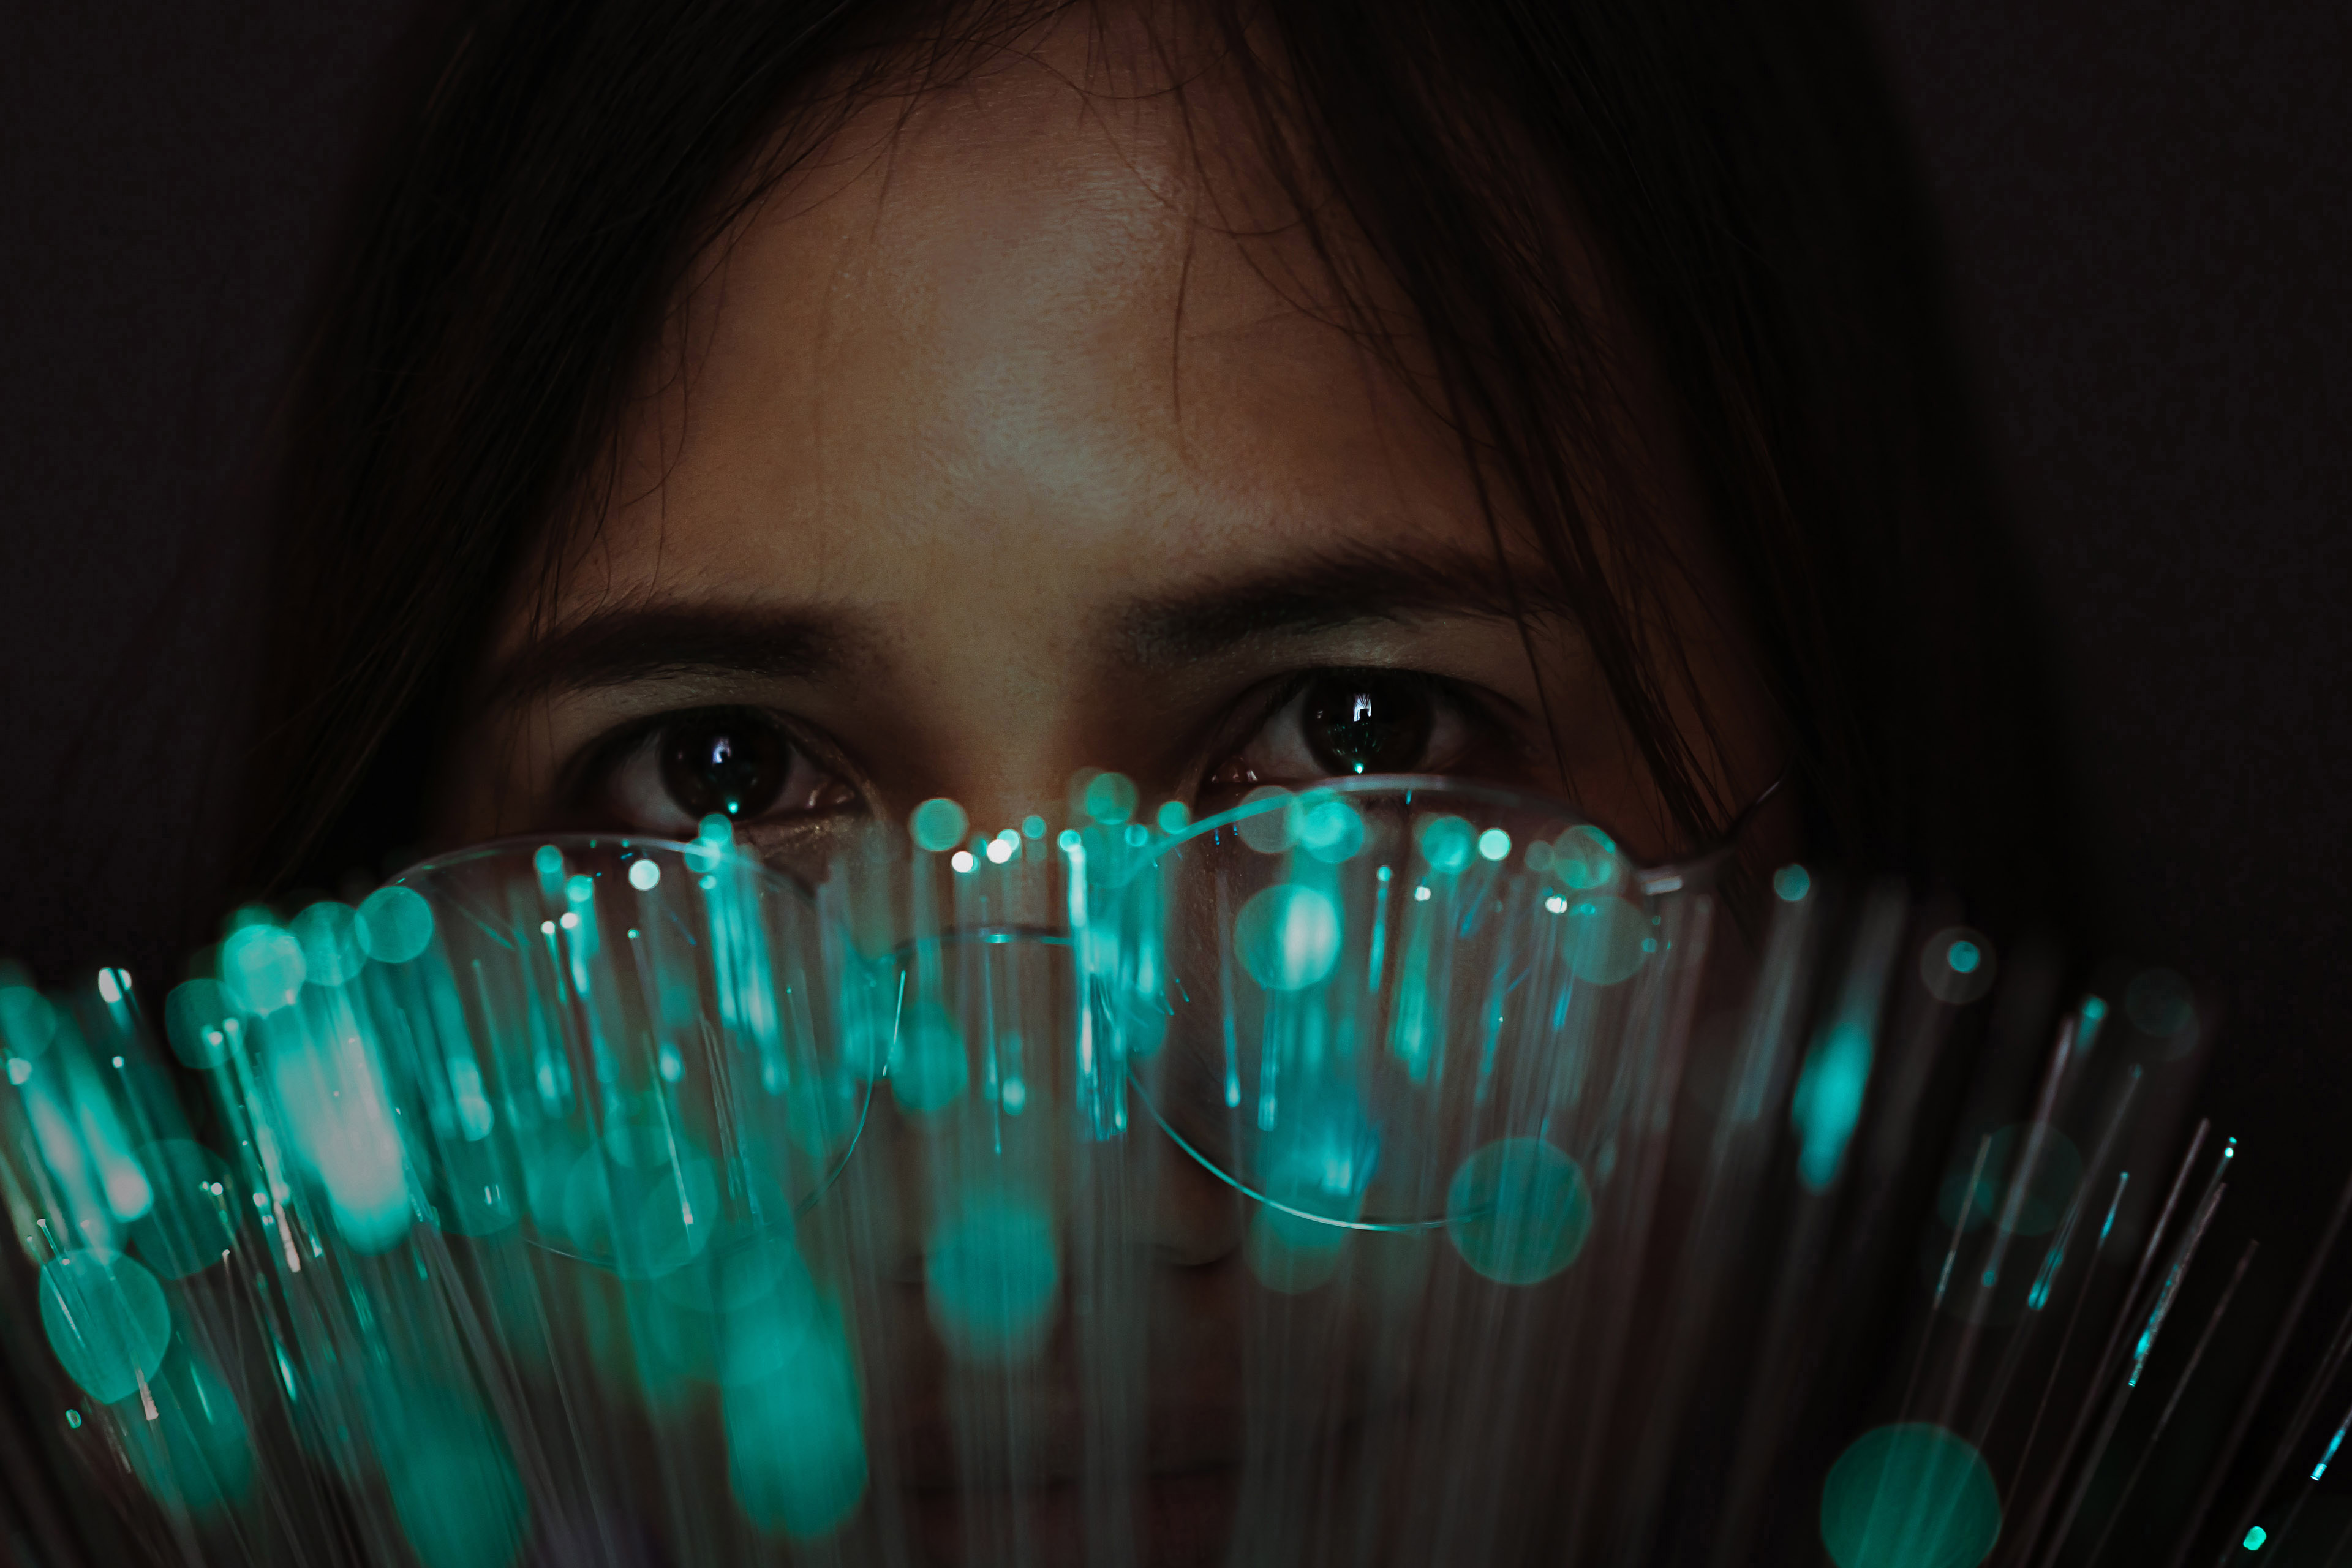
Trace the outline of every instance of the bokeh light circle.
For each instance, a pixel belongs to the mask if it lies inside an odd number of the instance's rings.
[[[1298,810],[1297,842],[1312,858],[1326,864],[1341,864],[1353,857],[1362,847],[1366,837],[1362,816],[1347,801],[1332,796],[1310,797],[1301,801]]]
[[[999,1363],[1024,1358],[1043,1344],[1054,1320],[1060,1279],[1055,1235],[1050,1218],[1039,1205],[1006,1194],[975,1195],[943,1226],[924,1256],[927,1299],[931,1319],[950,1351],[964,1361]]]
[[[1505,1284],[1529,1285],[1550,1278],[1571,1267],[1582,1250],[1591,1227],[1592,1207],[1589,1186],[1580,1167],[1558,1147],[1539,1139],[1510,1138],[1491,1142],[1472,1154],[1456,1172],[1448,1194],[1447,1233],[1466,1264],[1478,1274]]]
[[[1235,921],[1234,941],[1244,967],[1266,990],[1287,992],[1302,990],[1325,979],[1337,964],[1342,942],[1339,910],[1329,897],[1316,889],[1286,883],[1261,889],[1245,903]]]
[[[1470,865],[1475,852],[1476,833],[1465,819],[1449,814],[1423,818],[1417,828],[1417,840],[1423,858],[1432,870],[1441,874],[1455,874]]]
[[[1986,1224],[2005,1222],[2012,1235],[2041,1236],[2056,1229],[2082,1179],[2084,1166],[2075,1144],[2055,1127],[2041,1124],[2039,1152],[2034,1147],[2036,1123],[2021,1123],[1999,1128],[1983,1145],[1973,1135],[1959,1143],[1938,1194],[1937,1211],[1944,1226],[1973,1230]],[[1972,1195],[1969,1192],[1969,1172],[1979,1170],[1979,1152],[1984,1156]],[[2022,1169],[2030,1154],[2034,1163],[2030,1173]]]
[[[1917,968],[1923,985],[1935,998],[1953,1005],[1964,1005],[1984,996],[1994,985],[1999,968],[1993,945],[1982,933],[1962,925],[1939,930],[1922,947]]]
[[[273,924],[253,923],[242,927],[229,935],[220,948],[221,980],[242,1011],[265,1016],[292,1005],[308,975],[301,946],[292,933]]]
[[[407,963],[421,955],[431,942],[434,929],[433,913],[427,900],[413,889],[396,885],[377,889],[358,907],[355,928],[362,948],[375,961],[388,964]]]
[[[40,1313],[50,1345],[71,1379],[101,1404],[133,1396],[142,1379],[152,1380],[162,1368],[170,1343],[172,1325],[169,1307],[152,1273],[132,1258],[100,1249],[71,1248],[43,1265],[40,1276]]]
[[[1907,1423],[1877,1427],[1854,1441],[1832,1466],[1824,1482],[1821,1509],[1822,1541],[1838,1568],[1974,1568],[1989,1554],[2000,1534],[2001,1512],[1998,1490],[1989,1468],[1974,1447],[1941,1426]]]
[[[307,906],[291,920],[289,930],[301,948],[308,982],[331,986],[343,984],[357,975],[367,961],[356,933],[356,915],[349,907],[332,900],[322,900]]]
[[[1234,827],[1244,843],[1261,854],[1280,854],[1293,846],[1299,824],[1295,798],[1290,792],[1276,785],[1264,785],[1250,791],[1242,803],[1247,814],[1239,817]]]
[[[923,802],[915,808],[909,818],[910,833],[918,847],[928,852],[940,853],[953,849],[961,843],[968,826],[968,818],[963,807],[953,799],[936,797]]]
[[[1571,899],[1565,912],[1565,951],[1570,967],[1579,977],[1599,985],[1613,985],[1629,978],[1640,969],[1646,956],[1645,942],[1652,940],[1654,928],[1639,907],[1612,894],[1591,894]]]
[[[1095,775],[1087,784],[1082,794],[1081,805],[1086,815],[1097,823],[1110,826],[1121,826],[1134,819],[1139,802],[1139,794],[1132,780],[1117,772],[1106,772]]]
[[[26,985],[0,986],[0,1039],[13,1055],[30,1060],[47,1048],[56,1030],[55,1006],[38,992]]]
[[[164,1009],[165,1034],[175,1055],[187,1067],[201,1070],[217,1066],[226,1058],[231,1033],[240,1021],[238,1010],[226,988],[214,979],[199,978],[183,983],[167,994]]]
[[[964,1042],[953,1021],[935,1007],[910,1008],[890,1049],[887,1071],[894,1097],[900,1107],[911,1114],[927,1115],[943,1110],[961,1099],[969,1083],[970,1068]]]
[[[1561,833],[1554,844],[1550,870],[1571,889],[1587,890],[1606,887],[1616,879],[1620,864],[1615,844],[1606,833],[1588,825],[1579,825]]]

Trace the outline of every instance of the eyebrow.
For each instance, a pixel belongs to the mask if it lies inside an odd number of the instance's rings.
[[[1577,620],[1566,597],[1545,573],[1503,567],[1487,552],[1445,547],[1422,550],[1346,549],[1279,563],[1253,573],[1128,602],[1113,617],[1128,661],[1147,669],[1181,665],[1256,642],[1422,616]],[[816,680],[837,671],[856,639],[838,610],[671,604],[623,605],[596,611],[536,637],[497,663],[483,683],[479,711],[517,708],[554,691],[582,691],[694,678]]]
[[[1118,617],[1129,659],[1143,667],[1161,667],[1205,658],[1255,642],[1415,616],[1449,616],[1506,621],[1528,618],[1575,623],[1579,617],[1549,573],[1499,562],[1491,552],[1441,546],[1419,550],[1349,549],[1204,584],[1175,595],[1138,598]]]
[[[480,707],[486,710],[520,706],[554,690],[585,690],[700,677],[814,679],[839,667],[848,640],[837,613],[814,610],[770,610],[720,605],[638,605],[599,610],[533,639],[495,666],[484,683]]]

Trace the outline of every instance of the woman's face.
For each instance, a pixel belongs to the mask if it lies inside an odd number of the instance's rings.
[[[1357,772],[1450,773],[1564,794],[1650,854],[1674,847],[1587,644],[1530,552],[1490,530],[1455,438],[1407,384],[1344,329],[1325,271],[1201,92],[1187,121],[1166,91],[1074,87],[1088,68],[1085,38],[1061,35],[961,88],[864,110],[744,223],[686,300],[625,427],[610,511],[568,558],[551,600],[519,591],[492,636],[478,717],[446,763],[436,830],[446,845],[532,830],[598,827],[685,838],[714,810],[772,857],[819,850],[831,828],[951,795],[984,832],[1057,811],[1078,769],[1116,768],[1158,801],[1212,810],[1258,786]],[[1232,1195],[1179,1160],[1154,1199],[1160,1331],[1152,1341],[1152,1443],[1179,1453],[1187,1480],[1154,1484],[1150,1532],[1165,1561],[1215,1560],[1239,1456],[1244,1215]],[[1676,632],[1718,715],[1724,795],[1753,793],[1772,773],[1738,650],[1695,616]],[[908,1431],[936,1430],[939,1383],[919,1349],[909,1369]],[[1690,535],[1680,477],[1669,465],[1641,477],[1669,530]],[[955,1557],[960,1505],[943,1492],[924,1518],[936,1556]],[[923,1310],[912,1288],[889,1310],[919,1329]],[[1638,429],[1642,449],[1671,451],[1662,430]]]
[[[1081,89],[1086,41],[1066,27],[1030,56],[954,89],[865,110],[745,222],[686,302],[626,423],[611,510],[568,562],[552,601],[518,593],[494,635],[478,720],[446,765],[434,833],[446,845],[540,828],[599,826],[681,837],[712,810],[771,849],[866,811],[898,820],[922,798],[952,795],[986,831],[1053,808],[1080,767],[1123,771],[1151,802],[1212,806],[1253,786],[1350,772],[1455,772],[1573,795],[1639,847],[1668,848],[1652,793],[1580,632],[1528,553],[1490,533],[1455,438],[1400,379],[1341,328],[1326,275],[1215,110],[1137,88]],[[1748,715],[1738,654],[1692,617],[1681,630],[1721,714]],[[1769,778],[1761,736],[1733,725],[1727,795]],[[1679,529],[1684,491],[1670,466],[1643,479]],[[1655,429],[1634,432],[1647,450],[1672,450]]]

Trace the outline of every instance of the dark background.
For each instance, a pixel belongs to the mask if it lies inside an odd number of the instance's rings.
[[[2229,1023],[2210,1090],[2221,1120],[2315,1135],[2352,1088],[2336,974],[2346,967],[2352,560],[2346,425],[2352,420],[2352,198],[2346,84],[2352,31],[2342,0],[2056,6],[2042,0],[1869,0],[1948,231],[1963,331],[2059,645],[2061,681],[2117,947],[2220,988]],[[158,897],[205,869],[220,754],[236,742],[257,590],[247,540],[257,436],[286,373],[312,269],[335,222],[386,58],[401,44],[416,0],[83,1],[72,6],[11,6],[0,24],[0,946],[44,970],[149,954],[178,909]]]
[[[2056,637],[2065,710],[2116,947],[2210,986],[2225,1026],[2206,1102],[2249,1154],[2234,1223],[2274,1237],[2263,1265],[2275,1300],[2352,1160],[2344,1116],[2352,1074],[2338,976],[2346,970],[2352,553],[2345,426],[2352,416],[2347,14],[2343,0],[2055,6],[2043,0],[1870,0],[1948,234],[1963,334]],[[247,530],[259,430],[286,373],[312,266],[336,217],[381,64],[401,40],[414,0],[81,0],[0,15],[0,944],[57,980],[73,963],[157,957],[180,887],[202,882],[221,755],[237,743],[258,594]]]

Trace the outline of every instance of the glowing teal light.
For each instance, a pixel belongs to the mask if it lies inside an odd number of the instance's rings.
[[[562,852],[558,847],[551,844],[540,847],[533,854],[532,862],[535,868],[542,877],[552,878],[562,873],[563,862]]]
[[[1556,1146],[1538,1139],[1510,1138],[1487,1144],[1464,1162],[1449,1188],[1447,1231],[1465,1264],[1482,1276],[1509,1285],[1529,1285],[1552,1277],[1570,1268],[1580,1254],[1592,1225],[1592,1206],[1589,1187],[1580,1167]]]
[[[227,1210],[218,1196],[231,1177],[227,1163],[200,1145],[183,1140],[162,1140],[143,1146],[137,1156],[154,1191],[152,1207],[131,1227],[130,1237],[141,1258],[165,1278],[180,1279],[219,1262],[235,1237]]]
[[[217,1066],[226,1058],[231,1028],[237,1021],[237,1012],[226,989],[215,980],[200,978],[183,983],[167,994],[164,1008],[165,1035],[173,1049],[182,1062],[192,1068],[205,1069]]]
[[[1956,926],[1943,929],[1933,935],[1919,952],[1918,973],[1922,985],[1935,997],[1951,1005],[1964,1005],[1983,996],[1992,988],[1997,973],[1996,953],[1989,939],[1970,928]]]
[[[2096,994],[2085,998],[2081,1007],[2074,1047],[2075,1055],[2087,1055],[2095,1044],[2109,1009],[2105,1000]]]
[[[426,900],[413,889],[396,885],[379,889],[359,905],[355,928],[362,949],[375,961],[389,964],[408,963],[424,953],[433,938],[434,916]],[[541,858],[554,852],[551,845],[538,852]],[[555,854],[557,868],[561,867],[561,853]]]
[[[1312,888],[1286,883],[1262,889],[1245,903],[1235,921],[1234,942],[1244,966],[1259,984],[1274,992],[1301,991],[1325,979],[1336,966],[1342,942],[1339,910],[1328,896]]]
[[[274,925],[256,923],[240,928],[224,942],[220,950],[221,979],[242,1011],[264,1016],[291,1005],[306,979],[306,963],[300,944],[292,933]]]
[[[1500,861],[1509,854],[1512,840],[1507,831],[1498,827],[1490,827],[1480,834],[1476,841],[1477,851],[1482,858],[1489,861]]]
[[[1179,833],[1190,823],[1189,809],[1182,801],[1171,799],[1164,803],[1158,808],[1155,818],[1160,831],[1171,835]]]
[[[1423,819],[1416,837],[1423,858],[1432,869],[1442,874],[1457,873],[1468,865],[1475,852],[1475,836],[1468,823],[1456,816],[1436,816]]]
[[[1037,1204],[1008,1194],[972,1196],[940,1229],[925,1254],[925,1275],[929,1315],[950,1350],[967,1362],[1003,1363],[1023,1359],[1043,1345],[1055,1317],[1060,1279],[1055,1234],[1048,1215]]]
[[[1791,1123],[1801,1141],[1797,1171],[1801,1184],[1813,1192],[1824,1191],[1835,1181],[1864,1102],[1872,1063],[1873,1045],[1867,1027],[1843,1021],[1828,1030],[1805,1058],[1792,1101]]]
[[[1045,839],[1048,826],[1043,817],[1034,814],[1025,816],[1022,824],[1022,832],[1024,837],[1034,841]]]
[[[961,1100],[969,1082],[970,1069],[965,1045],[953,1022],[936,1007],[910,1008],[888,1053],[887,1074],[894,1097],[904,1110],[919,1115],[936,1113]]]
[[[83,1425],[83,1419],[78,1409],[68,1408],[65,1414],[65,1418],[69,1428],[78,1430]]]
[[[1314,860],[1336,866],[1351,858],[1364,845],[1365,830],[1360,812],[1343,799],[1328,797],[1318,799],[1310,797],[1302,804],[1297,825],[1297,842]]]
[[[1600,829],[1588,826],[1578,826],[1563,832],[1554,844],[1551,872],[1572,889],[1582,890],[1602,888],[1614,879],[1618,868],[1614,842]]]
[[[394,1428],[383,1462],[395,1516],[423,1568],[506,1568],[518,1558],[530,1527],[528,1500],[502,1436],[481,1414],[444,1394],[413,1402],[391,1426]]]
[[[909,831],[918,847],[927,852],[939,853],[953,849],[962,839],[968,825],[968,817],[962,806],[953,799],[936,797],[921,802],[909,816]]]
[[[1973,1447],[1943,1427],[1926,1424],[1902,1424],[1874,1428],[1852,1444],[1833,1465],[1824,1481],[1820,1517],[1822,1542],[1837,1568],[1974,1568],[1990,1553],[2000,1534],[2002,1512],[1991,1472]]]
[[[1122,826],[1133,819],[1139,802],[1139,794],[1133,782],[1122,774],[1111,771],[1093,775],[1082,792],[1081,809],[1094,821],[1108,826]]]
[[[2257,1525],[2249,1530],[2242,1542],[2243,1549],[2251,1552],[2260,1550],[2267,1539],[2267,1533],[2263,1527]]]
[[[657,1127],[626,1127],[616,1121],[608,1128],[603,1149],[592,1148],[576,1158],[562,1187],[563,1228],[577,1247],[627,1279],[657,1279],[688,1266],[705,1249],[719,1212],[717,1186],[709,1160],[690,1149],[672,1149]]]
[[[1636,906],[1612,894],[1598,893],[1574,899],[1568,907],[1562,933],[1570,968],[1580,978],[1599,985],[1613,985],[1629,978],[1640,969],[1651,946],[1648,920]]]
[[[249,1494],[253,1479],[253,1456],[247,1427],[232,1394],[221,1378],[193,1351],[183,1347],[171,1355],[160,1379],[150,1384],[156,1413],[152,1422],[134,1403],[120,1424],[132,1469],[158,1501],[201,1521],[216,1517]]]
[[[713,848],[721,847],[731,844],[735,838],[734,827],[730,815],[723,813],[710,813],[700,819],[697,841]]]
[[[641,891],[649,891],[657,886],[661,879],[660,865],[650,858],[640,858],[631,864],[628,874],[628,879],[632,887]]]
[[[405,1235],[411,1215],[404,1151],[381,1079],[366,1045],[358,1037],[326,1028],[289,1030],[271,1059],[272,1083],[298,1151],[326,1188],[331,1211],[346,1241],[361,1252],[378,1252]]]
[[[348,907],[331,900],[320,900],[303,909],[289,923],[289,930],[302,950],[308,982],[329,986],[342,984],[358,974],[367,961],[356,936],[354,912]]]
[[[131,1258],[102,1250],[79,1248],[67,1251],[43,1265],[40,1275],[40,1313],[49,1343],[68,1374],[97,1401],[110,1404],[134,1395],[142,1379],[152,1380],[161,1369],[171,1340],[171,1313],[159,1284],[149,1270]]]
[[[845,1344],[831,1322],[822,1320],[779,1335],[777,1365],[757,1380],[728,1383],[721,1400],[731,1489],[746,1519],[764,1532],[806,1541],[827,1535],[848,1521],[866,1494],[867,1469],[856,1384]]]
[[[1776,895],[1785,902],[1801,902],[1809,893],[1811,884],[1810,874],[1802,865],[1793,863],[1778,869],[1773,875],[1772,885]]]
[[[56,1031],[56,1008],[36,990],[23,985],[0,986],[0,1037],[13,1055],[28,1059],[37,1058],[47,1048]]]

